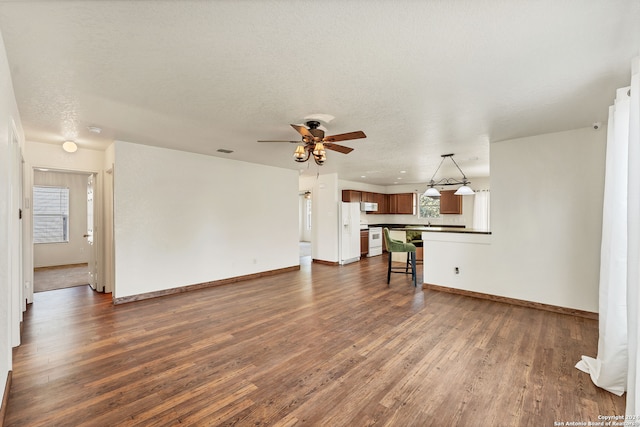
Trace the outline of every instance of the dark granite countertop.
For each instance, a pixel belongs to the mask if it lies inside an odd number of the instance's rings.
[[[378,223],[380,224],[366,224],[370,227],[385,227],[390,229],[405,228],[434,228],[438,227],[443,228],[441,227],[450,228],[465,228],[465,225],[455,225],[437,224],[439,225],[431,224],[400,224],[396,223],[392,224]]]
[[[409,231],[432,232],[460,233],[473,234],[491,234],[491,231],[482,230],[478,230],[469,228],[449,227],[433,227],[435,226],[423,227],[412,226],[410,227],[396,227],[390,228],[390,230],[399,231]]]

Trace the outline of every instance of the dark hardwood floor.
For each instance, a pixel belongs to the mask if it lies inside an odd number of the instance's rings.
[[[588,376],[573,367],[583,354],[596,355],[598,321],[412,287],[409,276],[393,275],[390,288],[386,283],[385,255],[340,267],[306,263],[300,271],[113,307],[110,295],[95,293],[87,286],[37,293],[24,318],[23,344],[14,350],[14,369],[6,420],[7,426],[153,426],[184,425],[292,426],[297,425],[348,426],[377,425],[402,426],[553,426],[555,422],[598,420],[598,415],[624,415],[624,399],[595,388]]]

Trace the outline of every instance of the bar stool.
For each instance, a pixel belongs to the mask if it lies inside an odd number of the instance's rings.
[[[383,231],[387,250],[389,253],[388,269],[387,274],[387,284],[389,284],[391,273],[394,273],[411,274],[414,287],[417,287],[416,260],[416,246],[410,243],[406,243],[399,240],[391,239],[389,233],[389,229],[385,227]],[[392,254],[395,252],[407,252],[407,261],[403,271],[392,268]],[[411,272],[409,273],[409,267],[411,267]]]

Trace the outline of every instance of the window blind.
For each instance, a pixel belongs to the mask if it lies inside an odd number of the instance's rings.
[[[69,241],[68,231],[69,227],[68,221],[69,211],[69,189],[62,187],[53,187],[33,186],[33,233],[34,243],[60,243]]]

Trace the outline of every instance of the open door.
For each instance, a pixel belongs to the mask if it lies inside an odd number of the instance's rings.
[[[95,222],[96,215],[94,214],[95,208],[94,198],[95,190],[95,174],[88,175],[87,184],[87,232],[85,235],[89,244],[89,283],[92,289],[103,292],[105,289],[98,289],[98,260],[96,236],[95,230],[97,229]]]

